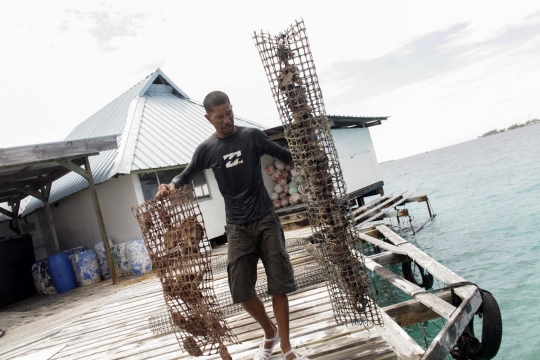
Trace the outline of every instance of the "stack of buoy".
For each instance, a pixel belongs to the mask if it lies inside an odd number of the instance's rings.
[[[302,189],[298,175],[295,168],[288,165],[279,160],[275,160],[274,164],[265,167],[265,173],[270,176],[270,177],[275,184],[273,188],[273,192],[269,194],[275,209],[278,209],[282,207],[293,206],[303,202]]]

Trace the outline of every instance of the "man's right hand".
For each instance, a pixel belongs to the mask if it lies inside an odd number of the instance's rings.
[[[166,196],[168,196],[171,191],[175,189],[175,185],[172,183],[168,184],[162,184],[158,187],[158,191],[155,197],[155,199],[159,200]]]

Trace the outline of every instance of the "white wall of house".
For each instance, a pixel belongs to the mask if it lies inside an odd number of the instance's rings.
[[[382,180],[382,178],[369,130],[368,128],[352,128],[350,129],[332,129],[332,134],[346,185],[347,185],[347,194]],[[264,174],[263,178],[266,189],[271,193],[275,184],[268,175]],[[265,167],[274,163],[273,158],[265,155],[261,159],[261,165],[263,173]]]
[[[59,242],[60,251],[82,245],[92,249],[96,243],[102,241],[89,189],[77,193],[60,200],[57,207],[52,206],[52,211]],[[141,237],[140,229],[131,211],[131,207],[138,204],[134,189],[130,176],[119,176],[96,186],[101,209],[108,237],[116,243],[120,243]],[[44,209],[38,211],[44,214]]]
[[[382,180],[381,174],[369,130],[368,128],[353,128],[351,129],[333,129],[332,134],[346,185],[347,185],[347,193],[349,193]]]

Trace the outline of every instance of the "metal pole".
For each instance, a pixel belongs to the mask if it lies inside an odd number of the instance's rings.
[[[97,220],[101,235],[108,261],[111,277],[114,285],[118,283],[118,279],[112,256],[112,255],[107,236],[105,226],[98,199],[95,185],[92,174],[88,157],[84,157],[84,162],[85,168],[89,175],[88,180],[92,199],[96,215]]]

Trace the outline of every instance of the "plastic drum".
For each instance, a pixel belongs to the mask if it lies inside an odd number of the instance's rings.
[[[60,252],[60,253],[50,256],[47,261],[48,265],[48,269],[54,286],[59,294],[61,293],[69,291],[77,287],[77,283],[76,278],[73,271],[72,266],[67,254]]]
[[[71,261],[76,279],[79,286],[83,286],[91,284],[97,282],[101,281],[101,269],[98,262],[96,254],[94,250],[89,250],[77,253],[70,256]]]
[[[127,258],[129,262],[133,274],[138,276],[151,271],[152,267],[151,260],[149,256],[143,240],[141,238],[136,240],[131,240],[126,243],[126,250]]]
[[[122,276],[125,276],[133,274],[127,255],[126,247],[126,243],[120,243],[115,245],[115,251],[117,255],[118,262],[118,266],[117,268]]]
[[[99,264],[101,269],[101,275],[103,279],[108,279],[111,277],[110,272],[109,266],[105,250],[103,242],[100,242],[96,243],[94,248],[97,258]],[[113,242],[109,239],[108,238],[109,245],[111,249],[114,247]]]

